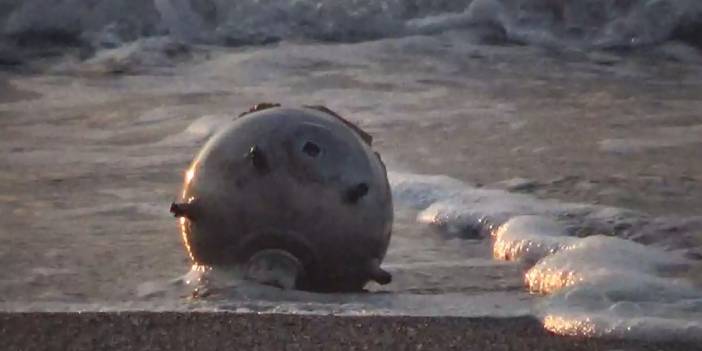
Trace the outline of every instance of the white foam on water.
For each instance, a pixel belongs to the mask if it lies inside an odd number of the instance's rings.
[[[535,216],[518,216],[512,218],[501,226],[495,231],[493,247],[493,255],[496,259],[512,261],[518,261],[535,262],[544,257],[554,253],[571,244],[578,239],[567,236],[566,228],[552,220],[543,217]]]
[[[527,294],[516,294],[509,292],[495,292],[467,295],[459,293],[448,293],[436,295],[423,295],[403,293],[359,293],[323,294],[294,290],[286,290],[275,287],[262,285],[242,279],[242,272],[235,269],[228,269],[193,266],[191,270],[177,280],[146,282],[137,287],[137,294],[141,301],[150,301],[158,306],[159,302],[170,306],[168,301],[178,297],[190,296],[192,305],[210,311],[252,311],[264,313],[321,314],[348,315],[404,315],[409,316],[514,317],[527,316],[535,314]],[[61,305],[51,305],[49,310],[61,309]],[[121,305],[114,305],[108,308],[119,310]],[[17,305],[12,308],[33,308],[27,306]]]
[[[99,71],[110,72],[128,73],[149,72],[156,72],[160,69],[171,67],[184,58],[191,58],[193,55],[192,48],[183,43],[168,37],[152,37],[134,41],[115,48],[98,51],[97,54],[83,63],[81,69],[85,71],[90,69]]]
[[[614,219],[622,215],[625,211],[606,207],[560,202],[552,200],[540,200],[528,195],[511,193],[503,190],[472,187],[458,180],[443,176],[421,175],[389,172],[389,178],[395,200],[398,204],[420,210],[417,218],[419,222],[442,228],[450,234],[461,237],[461,232],[479,229],[480,234],[493,234],[497,227],[513,217],[521,215],[547,215],[553,217],[573,216],[588,219],[595,217],[604,221]]]
[[[563,247],[557,252],[542,259],[526,273],[526,284],[532,291],[542,293],[553,293],[565,287],[579,283],[616,275],[630,276],[636,276],[636,280],[642,280],[641,274],[661,274],[667,271],[685,270],[687,261],[670,253],[633,242],[617,238],[597,235],[575,240]]]
[[[544,325],[547,330],[561,335],[597,337],[630,338],[640,340],[658,341],[662,339],[684,341],[701,341],[699,336],[702,331],[702,324],[697,321],[649,317],[631,318],[623,318],[607,313],[591,313],[579,314],[568,313],[548,315],[544,317]]]
[[[164,298],[163,288],[156,285],[143,285],[140,290],[143,294],[141,300],[108,304],[100,303],[92,303],[24,301],[0,302],[0,310],[8,312],[74,312],[89,311],[93,312],[160,311],[189,311],[259,313],[280,313],[302,315],[370,316],[386,315],[393,316],[398,315],[424,317],[475,317],[506,318],[531,316],[533,312],[527,297],[506,293],[492,293],[467,296],[463,294],[423,295],[374,293],[362,294],[317,294],[298,291],[282,291],[278,289],[260,286],[240,287],[227,298],[213,299],[191,299],[184,303],[182,299]]]
[[[390,180],[397,205],[419,209],[418,222],[437,227],[445,231],[465,231],[467,222],[478,228],[472,230],[492,234],[493,257],[500,260],[521,261],[525,266],[524,282],[526,290],[544,296],[539,304],[536,312],[548,330],[565,335],[618,337],[651,340],[669,339],[673,336],[686,340],[697,340],[702,318],[702,290],[687,278],[691,268],[700,262],[692,262],[682,256],[682,251],[667,251],[657,246],[649,246],[612,236],[613,232],[579,238],[572,235],[573,230],[585,225],[600,224],[600,228],[611,228],[623,222],[641,230],[655,231],[659,222],[664,224],[669,220],[648,221],[645,216],[627,210],[601,206],[560,203],[497,190],[473,188],[448,177],[390,173]],[[657,235],[658,244],[669,239],[664,235]]]
[[[556,253],[545,257],[526,273],[525,282],[530,291],[549,295],[539,312],[547,329],[561,334],[588,336],[607,336],[643,339],[663,339],[680,338],[684,340],[699,339],[698,331],[702,326],[702,311],[699,307],[702,302],[702,290],[683,277],[691,263],[675,254],[618,238],[599,236],[579,239]]]
[[[460,28],[489,26],[499,28],[508,39],[538,45],[588,47],[632,47],[659,43],[671,37],[677,28],[699,21],[702,5],[696,0],[638,0],[614,2],[607,0],[569,1],[534,0],[458,0],[437,2],[406,0],[290,0],[284,1],[240,0],[235,2],[224,0],[129,0],[119,1],[97,0],[91,7],[75,0],[54,1],[47,7],[44,0],[9,0],[8,13],[0,16],[0,34],[10,35],[63,33],[87,40],[97,46],[111,46],[147,35],[169,34],[175,38],[188,42],[240,45],[262,44],[280,40],[301,38],[331,41],[353,41],[438,32]]]
[[[699,331],[702,326],[702,292],[685,281],[654,276],[653,274],[622,270],[608,274],[600,271],[598,276],[592,275],[549,296],[537,309],[547,329],[560,334],[580,336],[599,336],[633,338],[644,340],[701,340]]]

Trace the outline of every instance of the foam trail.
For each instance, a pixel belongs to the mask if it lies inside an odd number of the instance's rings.
[[[485,237],[493,241],[493,255],[496,259],[522,262],[525,268],[524,283],[528,291],[545,296],[536,311],[548,330],[565,335],[614,337],[659,340],[666,339],[673,335],[684,340],[695,340],[702,325],[702,291],[687,278],[694,266],[700,264],[683,257],[684,251],[670,251],[613,236],[616,226],[631,228],[633,233],[644,233],[657,244],[672,240],[669,246],[686,245],[684,241],[676,243],[670,236],[661,235],[661,231],[672,219],[649,219],[645,215],[617,208],[563,203],[497,190],[474,188],[449,177],[390,173],[390,179],[396,204],[419,210],[417,221],[437,228],[443,233],[464,238]],[[584,225],[602,229],[599,234],[581,238],[574,236]],[[470,236],[466,232],[482,234]]]
[[[493,246],[493,256],[498,259],[510,261],[522,261],[534,263],[544,257],[554,253],[572,244],[577,239],[567,236],[566,228],[556,222],[543,217],[535,216],[518,216],[511,219],[499,227],[495,234]]]

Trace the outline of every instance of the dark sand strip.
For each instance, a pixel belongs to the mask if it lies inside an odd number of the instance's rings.
[[[190,350],[241,350],[246,349],[269,350],[380,350],[390,349],[413,350],[632,350],[700,350],[700,345],[676,343],[655,343],[628,341],[573,338],[554,336],[545,331],[537,320],[528,318],[436,318],[381,316],[355,317],[267,314],[262,315],[219,312],[143,312],[101,313],[97,312],[75,313],[6,313],[0,313],[0,349],[5,350]]]

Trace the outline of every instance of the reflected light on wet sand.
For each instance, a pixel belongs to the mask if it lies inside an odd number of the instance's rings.
[[[547,315],[543,321],[545,329],[549,331],[560,335],[590,337],[596,336],[596,324],[589,318],[584,318],[580,319],[576,318],[571,318],[554,315]]]

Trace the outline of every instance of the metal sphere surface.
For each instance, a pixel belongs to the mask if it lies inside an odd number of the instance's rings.
[[[189,255],[196,264],[211,266],[245,265],[260,252],[285,252],[297,259],[302,267],[296,279],[295,288],[325,292],[361,290],[369,280],[374,280],[384,284],[390,281],[390,274],[379,268],[390,242],[393,217],[393,205],[385,167],[378,154],[372,150],[370,137],[358,128],[324,107],[283,108],[273,105],[244,115],[231,122],[209,140],[200,151],[187,172],[181,202],[172,206],[173,213],[180,218],[182,233]]]

